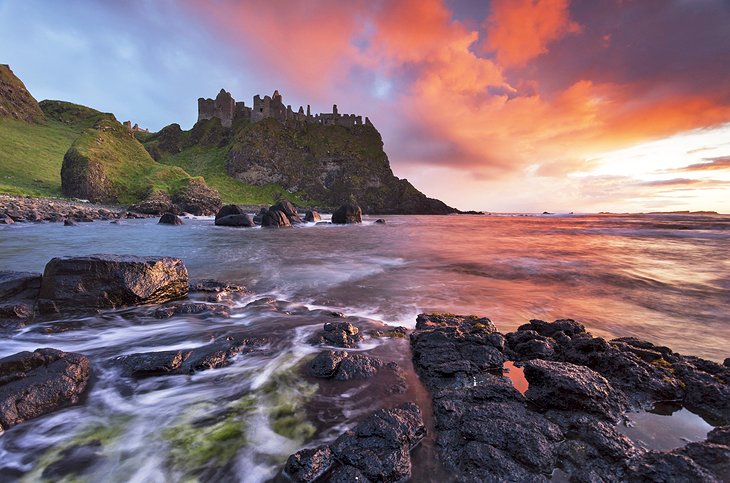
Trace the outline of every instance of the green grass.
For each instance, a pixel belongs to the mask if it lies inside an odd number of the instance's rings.
[[[186,184],[190,177],[182,168],[165,165],[155,162],[144,148],[130,133],[127,128],[112,120],[103,120],[98,124],[99,128],[86,129],[71,147],[81,157],[103,165],[104,170],[114,189],[119,203],[133,203],[143,198],[152,190],[160,190],[174,193],[178,191]]]
[[[290,192],[276,183],[258,186],[243,183],[227,175],[225,166],[228,147],[194,146],[176,154],[166,154],[158,161],[163,164],[180,167],[193,176],[202,176],[208,185],[219,191],[224,203],[259,205],[270,205],[283,198],[287,199],[297,206],[308,206],[314,204]]]
[[[41,124],[31,124],[21,121],[0,118],[0,181],[0,192],[5,194],[54,197],[61,195],[61,183],[60,172],[64,154],[79,135],[81,131],[78,127],[53,120],[48,120]]]

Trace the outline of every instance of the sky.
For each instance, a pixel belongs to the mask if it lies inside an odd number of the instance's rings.
[[[561,212],[707,210],[730,212],[730,0],[217,0],[64,1],[0,0],[0,63],[8,63],[37,99],[62,99],[103,110],[154,131],[174,122],[188,129],[196,122],[198,97],[214,97],[222,87],[249,105],[254,95],[279,91],[294,108],[311,103],[313,112],[329,112],[336,103],[340,112],[367,115],[380,131],[395,175],[407,178],[420,190],[457,208],[507,212]]]

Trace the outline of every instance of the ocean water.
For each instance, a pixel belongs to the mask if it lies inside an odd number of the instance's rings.
[[[0,356],[47,346],[87,354],[94,363],[94,382],[83,404],[20,425],[0,435],[0,480],[38,480],[48,463],[62,459],[61,452],[108,428],[84,472],[107,481],[174,481],[191,477],[212,481],[265,481],[274,476],[290,452],[333,439],[359,416],[387,403],[413,399],[427,406],[427,396],[413,374],[407,340],[370,339],[361,349],[401,364],[411,388],[403,395],[386,394],[379,383],[344,383],[336,388],[301,376],[300,365],[319,350],[307,343],[333,310],[366,322],[413,327],[417,313],[434,311],[487,316],[505,333],[532,319],[575,318],[596,335],[608,337],[634,336],[671,347],[675,351],[721,361],[730,355],[730,217],[683,215],[512,215],[460,216],[389,216],[385,225],[376,225],[372,216],[361,226],[304,226],[287,229],[237,229],[214,226],[210,218],[190,219],[181,227],[156,225],[156,219],[131,220],[119,225],[101,221],[68,228],[59,224],[19,224],[0,227],[0,270],[40,271],[52,257],[101,253],[174,256],[184,259],[192,279],[212,278],[244,285],[249,292],[236,303],[231,319],[184,317],[162,320],[121,312],[65,322],[70,329],[62,332],[32,328],[2,336]],[[266,350],[236,358],[231,366],[187,376],[156,377],[134,382],[122,378],[110,359],[128,353],[198,347],[223,334],[251,334],[272,339]],[[195,451],[212,440],[205,438],[233,419],[237,429],[217,462],[196,464]],[[283,400],[296,420],[310,421],[289,431],[276,426]],[[415,468],[416,474],[429,475],[427,443]],[[191,427],[206,441],[188,441]]]

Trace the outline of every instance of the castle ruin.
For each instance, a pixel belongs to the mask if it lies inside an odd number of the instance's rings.
[[[349,127],[363,125],[362,116],[353,114],[339,114],[337,105],[333,105],[333,113],[323,113],[312,115],[309,104],[305,112],[302,105],[295,112],[290,105],[285,106],[281,95],[277,90],[270,96],[261,97],[257,94],[253,99],[253,107],[247,107],[244,102],[236,102],[229,92],[222,89],[214,99],[198,98],[198,121],[215,118],[219,119],[224,127],[231,127],[233,122],[240,119],[251,122],[256,122],[266,118],[273,118],[281,122],[294,121],[327,125],[337,125]],[[366,116],[364,125],[372,125]]]

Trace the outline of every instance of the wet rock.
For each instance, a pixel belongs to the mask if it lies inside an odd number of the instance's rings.
[[[382,219],[378,219],[373,223],[378,224],[386,224],[386,220]]]
[[[209,216],[217,213],[221,207],[222,203],[220,195],[218,191],[208,186],[202,178],[200,179],[190,179],[184,187],[174,194],[172,200],[178,212],[187,212],[197,216]]]
[[[420,409],[414,403],[406,403],[396,408],[388,410],[381,409],[374,412],[351,430],[344,433],[331,445],[332,452],[336,459],[345,466],[351,466],[367,478],[374,481],[395,482],[405,480],[411,476],[410,450],[420,442],[426,433]]]
[[[278,211],[284,213],[288,219],[291,224],[297,224],[302,223],[302,221],[295,206],[291,202],[284,200],[270,207],[270,211]]]
[[[244,213],[245,214],[237,214],[224,216],[216,219],[214,224],[217,226],[240,227],[254,227],[256,226],[253,219],[249,215]]]
[[[348,322],[328,322],[324,324],[323,331],[320,331],[311,341],[312,343],[330,345],[337,347],[350,348],[355,348],[359,342],[364,338],[358,328]]]
[[[221,218],[232,215],[241,215],[246,213],[242,208],[238,206],[233,204],[229,204],[222,207],[218,211],[215,216],[215,220],[217,221]]]
[[[334,470],[332,474],[328,479],[328,483],[369,483],[372,481],[356,468],[352,466],[339,466]]]
[[[332,453],[329,447],[324,445],[316,448],[302,450],[290,456],[287,460],[285,467],[285,473],[292,481],[302,483],[314,481],[323,476],[328,472],[335,463]]]
[[[343,358],[347,356],[347,352],[343,351],[322,351],[312,361],[309,366],[309,373],[315,377],[324,378],[328,378],[333,377],[339,366],[339,365]]]
[[[311,210],[306,212],[304,220],[306,222],[316,222],[314,223],[321,221],[321,216],[318,211]]]
[[[80,354],[63,352],[58,350],[46,348],[30,352],[22,352],[0,359],[0,431],[25,421],[77,403],[87,386],[91,372],[89,358]]]
[[[42,280],[38,306],[42,313],[61,313],[130,306],[151,303],[161,303],[186,297],[188,290],[188,272],[181,259],[166,257],[150,257],[103,255],[91,255],[82,257],[53,258],[46,266]]]
[[[362,209],[357,205],[349,203],[341,206],[334,212],[331,219],[333,224],[357,224],[362,223]]]
[[[168,212],[162,215],[157,224],[176,225],[182,225],[185,223],[177,215]]]
[[[70,219],[66,219],[64,222],[64,226],[76,226],[77,224],[78,223]]]
[[[36,299],[39,293],[41,284],[41,273],[25,272],[0,271],[0,302],[5,302],[18,299]]]
[[[199,315],[225,317],[230,317],[230,312],[228,306],[220,304],[214,304],[198,302],[184,302],[180,303],[175,303],[157,308],[154,312],[154,317],[160,319],[170,318],[177,315]]]
[[[458,316],[449,314],[422,314],[417,317],[416,331],[411,334],[411,344],[415,365],[426,377],[428,387],[437,387],[441,378],[446,385],[453,383],[449,379],[454,377],[458,381],[465,381],[489,369],[501,368],[504,360],[502,349],[504,342],[502,337],[489,319],[483,318]]]
[[[676,452],[665,453],[655,452],[650,452],[632,461],[628,469],[626,480],[633,483],[676,482],[720,482],[712,474],[687,456]]]
[[[237,338],[222,338],[214,342],[197,348],[157,352],[137,353],[121,356],[112,360],[113,364],[121,368],[122,375],[129,377],[140,378],[163,375],[191,374],[193,372],[223,367],[229,364],[232,358],[240,354],[253,351],[257,347],[263,345],[266,341],[262,339]]]
[[[276,210],[268,210],[262,217],[261,226],[266,227],[286,227],[291,226],[289,219],[284,212]]]
[[[673,453],[682,455],[688,457],[701,467],[713,475],[719,481],[727,481],[730,477],[730,446],[727,444],[720,444],[709,439],[703,442],[694,442],[673,451]]]
[[[207,294],[206,299],[211,302],[220,302],[230,297],[236,293],[241,293],[247,291],[244,287],[211,279],[192,281],[189,286],[189,291],[192,293],[198,293]]]
[[[383,367],[383,362],[376,358],[363,354],[350,354],[344,351],[323,351],[314,358],[309,366],[309,373],[315,377],[326,378],[333,378],[339,381],[346,381],[356,379],[366,379],[375,375],[379,369]]]
[[[716,425],[730,425],[730,367],[693,357],[683,357],[670,366],[671,370],[684,386],[684,404],[688,409],[701,415],[710,422]]]
[[[262,207],[258,213],[253,217],[254,222],[258,225],[261,225],[264,215],[268,212],[268,208]]]
[[[102,460],[107,458],[101,453],[102,445],[98,440],[91,443],[79,446],[72,446],[63,450],[59,454],[59,459],[48,465],[42,472],[42,477],[49,481],[64,481],[71,475],[83,475],[84,473]]]
[[[0,225],[3,224],[7,225],[12,224],[14,223],[13,219],[10,217],[4,214],[0,214]]]
[[[321,225],[331,225],[334,223],[325,221],[319,221],[321,222],[317,222],[314,224],[318,226]]]
[[[524,365],[524,375],[530,385],[525,395],[531,402],[542,408],[550,408],[566,410],[578,410],[599,415],[611,420],[616,421],[625,408],[624,395],[620,392],[615,390],[607,380],[596,372],[586,367],[564,362],[554,362],[539,360],[532,360]]]
[[[17,329],[22,327],[32,320],[34,313],[32,306],[26,303],[12,303],[0,304],[0,328],[7,329]]]
[[[156,190],[149,193],[144,200],[129,207],[129,210],[139,213],[153,215],[160,215],[169,211],[173,210],[173,203],[169,195],[163,191]]]

